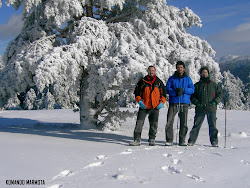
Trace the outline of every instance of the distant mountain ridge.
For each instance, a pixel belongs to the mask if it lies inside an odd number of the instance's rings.
[[[243,82],[246,85],[250,84],[250,56],[240,56],[232,55],[228,55],[220,58],[217,58],[216,60],[219,64],[221,72],[223,72],[229,70],[235,77],[239,77]]]

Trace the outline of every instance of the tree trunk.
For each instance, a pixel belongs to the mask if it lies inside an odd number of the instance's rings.
[[[83,67],[82,71],[82,75],[80,83],[80,120],[81,126],[89,126],[90,110],[90,106],[87,93],[88,84],[87,80],[88,76],[88,72]]]
[[[98,117],[99,115],[102,111],[103,110],[102,105],[102,99],[100,96],[100,94],[96,96],[95,101],[94,103],[89,102],[88,93],[87,95],[87,90],[89,86],[88,81],[88,73],[83,66],[82,70],[82,74],[80,84],[80,100],[79,104],[80,110],[80,123],[82,127],[97,127],[98,125]]]
[[[90,2],[86,7],[86,11],[87,17],[89,17],[93,18],[94,17],[93,14],[93,0],[90,0]]]

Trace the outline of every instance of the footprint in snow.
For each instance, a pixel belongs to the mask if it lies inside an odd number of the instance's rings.
[[[195,175],[187,174],[186,176],[196,181],[202,182],[206,182],[205,181],[202,177]]]
[[[122,171],[124,171],[128,169],[126,168],[120,168],[117,170]]]
[[[126,155],[131,154],[133,150],[132,149],[129,149],[125,150],[126,151],[119,153],[122,155]]]
[[[243,160],[241,160],[241,163],[245,163],[243,164],[248,165],[250,164],[250,162]]]
[[[172,162],[174,164],[181,164],[183,162],[181,160],[177,159],[173,159]]]
[[[173,155],[171,154],[163,154],[164,157],[173,157]]]
[[[133,176],[129,176],[119,173],[112,176],[115,180],[123,181],[127,183],[126,180],[138,180],[138,183],[142,184],[146,184],[149,183],[148,179],[142,179],[138,177]]]
[[[45,188],[60,188],[64,186],[62,185],[57,184],[53,185]]]
[[[214,155],[223,156],[221,153],[216,152],[213,153]]]
[[[228,149],[238,149],[240,148],[232,146]]]
[[[95,167],[96,167],[100,166],[104,164],[104,162],[94,162],[96,163],[92,163],[84,167],[84,169]]]
[[[173,174],[177,173],[181,173],[182,171],[182,169],[178,169],[172,166],[166,165],[168,166],[164,166],[160,168],[165,171]]]
[[[185,152],[181,151],[179,152],[177,153],[179,154],[183,154]]]
[[[73,171],[65,170],[63,171],[58,175],[52,178],[52,180],[54,180],[58,178],[64,177],[71,176],[75,174]]]
[[[108,157],[104,155],[100,155],[98,156],[94,159],[99,160],[108,158]]]
[[[116,174],[111,177],[115,178],[117,180],[126,180],[134,178],[135,177],[129,176],[128,176],[121,174]]]

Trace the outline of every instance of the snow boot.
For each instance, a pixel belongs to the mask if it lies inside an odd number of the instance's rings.
[[[149,145],[151,146],[155,146],[156,144],[155,143],[155,139],[149,139]]]
[[[179,146],[186,146],[188,145],[184,143],[186,142],[179,142]]]
[[[186,145],[189,146],[193,146],[195,144],[192,142],[190,142]]]
[[[218,143],[216,142],[212,142],[212,147],[218,147]]]
[[[165,146],[173,146],[173,142],[167,142],[166,141]]]
[[[131,146],[140,146],[141,143],[140,140],[135,140],[132,142],[128,144]]]

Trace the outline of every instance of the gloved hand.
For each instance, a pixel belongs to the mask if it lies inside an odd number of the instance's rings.
[[[176,88],[176,96],[182,96],[183,94],[183,88]]]
[[[157,107],[157,109],[161,109],[163,107],[163,103],[161,101],[160,103]]]
[[[140,101],[138,102],[140,103],[138,103],[141,109],[146,109],[146,105],[142,102],[144,101],[142,100]]]

